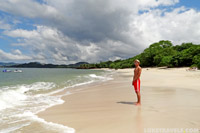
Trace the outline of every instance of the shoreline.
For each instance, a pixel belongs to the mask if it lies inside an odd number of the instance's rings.
[[[106,81],[104,82],[75,87],[76,88],[71,89],[72,94],[61,97],[65,102],[62,104],[51,107],[37,115],[47,121],[65,125],[68,127],[74,128],[78,133],[100,133],[104,132],[115,133],[125,132],[129,133],[136,132],[144,132],[144,128],[157,128],[161,127],[170,128],[195,128],[200,127],[200,118],[188,115],[191,113],[197,116],[200,109],[200,103],[196,102],[200,100],[198,97],[200,93],[200,85],[198,84],[200,80],[200,72],[188,72],[183,68],[170,68],[166,69],[152,68],[144,68],[141,77],[141,84],[142,106],[135,106],[136,96],[133,88],[131,84],[133,73],[133,69],[121,69],[115,70],[116,72],[112,80]],[[189,86],[186,82],[192,83]],[[184,112],[179,113],[180,109]]]

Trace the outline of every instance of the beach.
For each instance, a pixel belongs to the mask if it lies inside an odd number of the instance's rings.
[[[107,81],[78,86],[70,90],[70,95],[63,96],[64,103],[59,105],[53,106],[36,115],[46,121],[68,126],[75,129],[75,132],[80,133],[141,133],[150,128],[196,128],[200,129],[200,119],[199,115],[200,109],[200,71],[185,71],[189,68],[143,68],[141,78],[141,106],[136,106],[136,101],[137,101],[133,86],[131,85],[133,76],[133,69],[124,69],[114,70],[113,79]],[[66,93],[66,91],[58,93]]]

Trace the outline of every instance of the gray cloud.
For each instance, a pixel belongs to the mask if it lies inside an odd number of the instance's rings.
[[[3,61],[7,61],[7,60],[11,61],[15,61],[18,60],[16,61],[21,60],[30,60],[33,58],[22,54],[20,50],[17,49],[12,52],[14,53],[8,53],[0,49],[0,59]]]
[[[87,1],[79,0],[61,0],[57,1],[53,0],[44,0],[44,3],[38,3],[31,0],[24,1],[20,0],[14,1],[7,1],[1,0],[0,10],[22,17],[40,20],[36,25],[34,30],[18,29],[5,29],[4,34],[11,37],[19,39],[17,43],[13,44],[13,47],[23,47],[27,49],[32,56],[33,60],[37,60],[43,62],[50,62],[62,64],[71,63],[82,61],[94,62],[103,61],[110,59],[114,60],[115,59],[126,58],[131,57],[139,53],[151,43],[164,39],[168,39],[178,43],[180,41],[186,41],[196,42],[200,41],[197,37],[199,33],[196,29],[200,28],[200,17],[199,12],[192,9],[176,8],[169,12],[153,7],[164,6],[170,6],[180,2],[177,0],[150,0],[146,1],[138,0],[134,1],[130,0],[125,1],[121,0],[85,0]],[[146,11],[143,13],[137,13],[142,10]]]

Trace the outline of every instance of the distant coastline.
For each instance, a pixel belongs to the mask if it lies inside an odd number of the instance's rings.
[[[3,68],[76,68],[80,67],[81,64],[89,64],[86,62],[80,62],[73,64],[66,65],[62,64],[63,65],[53,64],[44,64],[37,62],[33,62],[20,64],[14,63],[5,63],[1,62],[0,64],[2,65],[0,67]]]

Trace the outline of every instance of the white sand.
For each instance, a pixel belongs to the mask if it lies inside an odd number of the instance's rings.
[[[141,86],[142,106],[135,106],[136,96],[133,88],[131,85],[133,73],[133,69],[129,69],[117,70],[117,72],[114,76],[114,80],[104,82],[100,84],[95,84],[73,88],[72,95],[68,95],[62,98],[66,101],[64,104],[52,107],[43,112],[38,115],[46,120],[65,125],[74,128],[77,133],[143,133],[145,128],[200,128],[200,119],[199,115],[200,111],[200,71],[193,72],[189,72],[184,68],[161,69],[155,68],[144,68],[141,77]],[[82,90],[75,91],[80,88]]]

